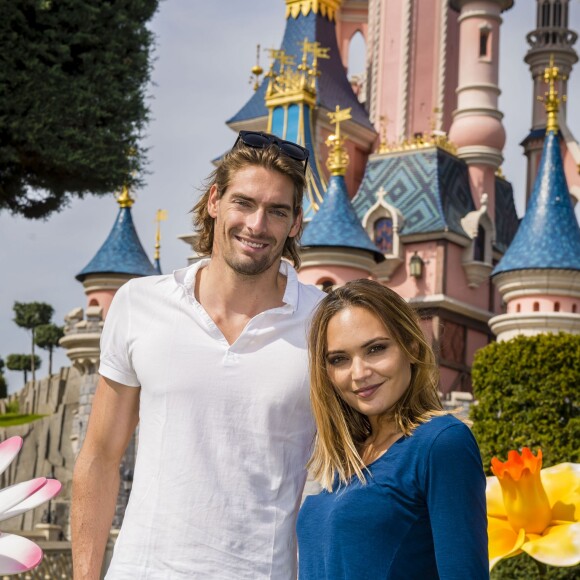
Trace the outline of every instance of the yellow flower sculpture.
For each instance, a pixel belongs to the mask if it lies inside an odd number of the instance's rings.
[[[516,451],[510,451],[506,463],[493,458],[491,469],[495,476],[488,478],[486,491],[487,499],[490,570],[500,560],[525,552],[538,561],[551,566],[572,566],[580,563],[580,464],[564,463],[542,470],[542,454],[540,449],[535,457],[528,448],[523,448],[521,455]]]

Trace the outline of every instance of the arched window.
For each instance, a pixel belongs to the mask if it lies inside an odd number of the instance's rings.
[[[550,9],[549,0],[544,0],[542,7],[541,26],[544,27],[549,27],[550,25]]]
[[[521,304],[518,303],[516,306],[516,311],[517,313],[521,312]]]
[[[561,0],[555,0],[553,10],[553,26],[556,27],[561,27],[562,25],[562,9]]]
[[[99,301],[94,298],[92,298],[89,302],[89,306],[99,306]]]
[[[534,302],[533,305],[533,310],[534,312],[538,312],[540,308],[539,306],[539,302]]]
[[[373,239],[378,249],[384,254],[393,254],[393,219],[390,217],[382,217],[377,220],[374,223],[373,229],[374,233]]]
[[[326,278],[327,279],[318,280],[317,285],[322,291],[327,292],[331,291],[334,287],[336,283],[334,280]]]
[[[347,75],[355,94],[361,102],[365,102],[366,54],[366,47],[364,38],[361,32],[357,30],[352,37],[349,44],[348,55],[348,68]]]
[[[485,58],[490,56],[490,44],[491,30],[487,28],[481,28],[480,31],[479,54],[479,58]]]
[[[476,261],[485,261],[485,252],[486,236],[486,232],[484,228],[480,223],[478,227],[477,235],[474,241],[473,250],[473,259]]]
[[[559,312],[560,310],[560,304],[559,302],[555,302],[554,305],[554,310],[555,312]]]
[[[572,313],[576,313],[577,311],[577,306],[578,305],[574,304],[572,306]]]

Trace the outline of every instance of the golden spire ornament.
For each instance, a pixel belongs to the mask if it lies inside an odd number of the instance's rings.
[[[155,251],[154,260],[158,263],[160,259],[160,244],[161,236],[160,225],[162,221],[166,221],[168,216],[167,210],[157,209],[156,214],[155,220],[156,226]]]
[[[250,83],[254,82],[253,91],[257,91],[260,85],[260,76],[264,73],[263,69],[260,65],[260,44],[258,43],[256,53],[256,63],[251,70],[252,76],[250,79]]]
[[[326,141],[326,145],[332,148],[326,163],[331,175],[345,175],[349,160],[348,154],[344,146],[345,139],[341,137],[340,124],[352,118],[351,112],[351,108],[346,109],[342,109],[337,105],[334,112],[327,113],[330,119],[330,123],[335,125],[335,133],[329,136]]]
[[[557,133],[559,129],[558,115],[561,101],[566,101],[566,94],[560,98],[555,86],[556,81],[564,80],[567,78],[560,74],[559,67],[554,65],[554,56],[551,54],[550,59],[549,67],[544,70],[544,81],[548,86],[548,90],[543,97],[537,98],[544,103],[546,111],[546,132],[552,132]]]
[[[116,195],[116,199],[118,203],[121,208],[131,208],[134,203],[134,198],[130,195],[128,186],[124,185],[120,193]]]

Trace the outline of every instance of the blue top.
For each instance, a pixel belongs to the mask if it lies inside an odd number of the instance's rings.
[[[151,263],[139,239],[133,222],[130,208],[126,207],[120,209],[112,229],[104,243],[89,263],[75,278],[82,282],[88,275],[109,273],[141,276],[158,275],[158,270]]]
[[[557,269],[580,270],[580,230],[570,198],[563,167],[558,136],[551,130],[546,136],[539,168],[526,213],[511,244],[492,274],[494,276],[503,272],[528,269]]]
[[[363,485],[355,476],[349,484],[331,493],[323,490],[319,495],[307,497],[298,516],[297,529],[299,548],[299,580],[416,580],[476,580],[489,579],[487,542],[487,526],[485,493],[486,481],[477,444],[468,427],[451,415],[434,418],[416,428],[412,436],[400,438],[384,455],[368,466],[367,484]]]
[[[344,177],[339,175],[332,175],[329,184],[324,200],[318,211],[307,226],[301,240],[301,246],[306,247],[330,247],[351,248],[370,252],[377,261],[382,261],[384,258],[361,224],[351,204],[346,187]]]

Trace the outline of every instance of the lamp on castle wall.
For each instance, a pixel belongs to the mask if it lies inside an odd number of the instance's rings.
[[[416,250],[411,257],[409,263],[409,267],[410,275],[416,279],[420,279],[423,274],[423,270],[424,262],[418,254]]]

